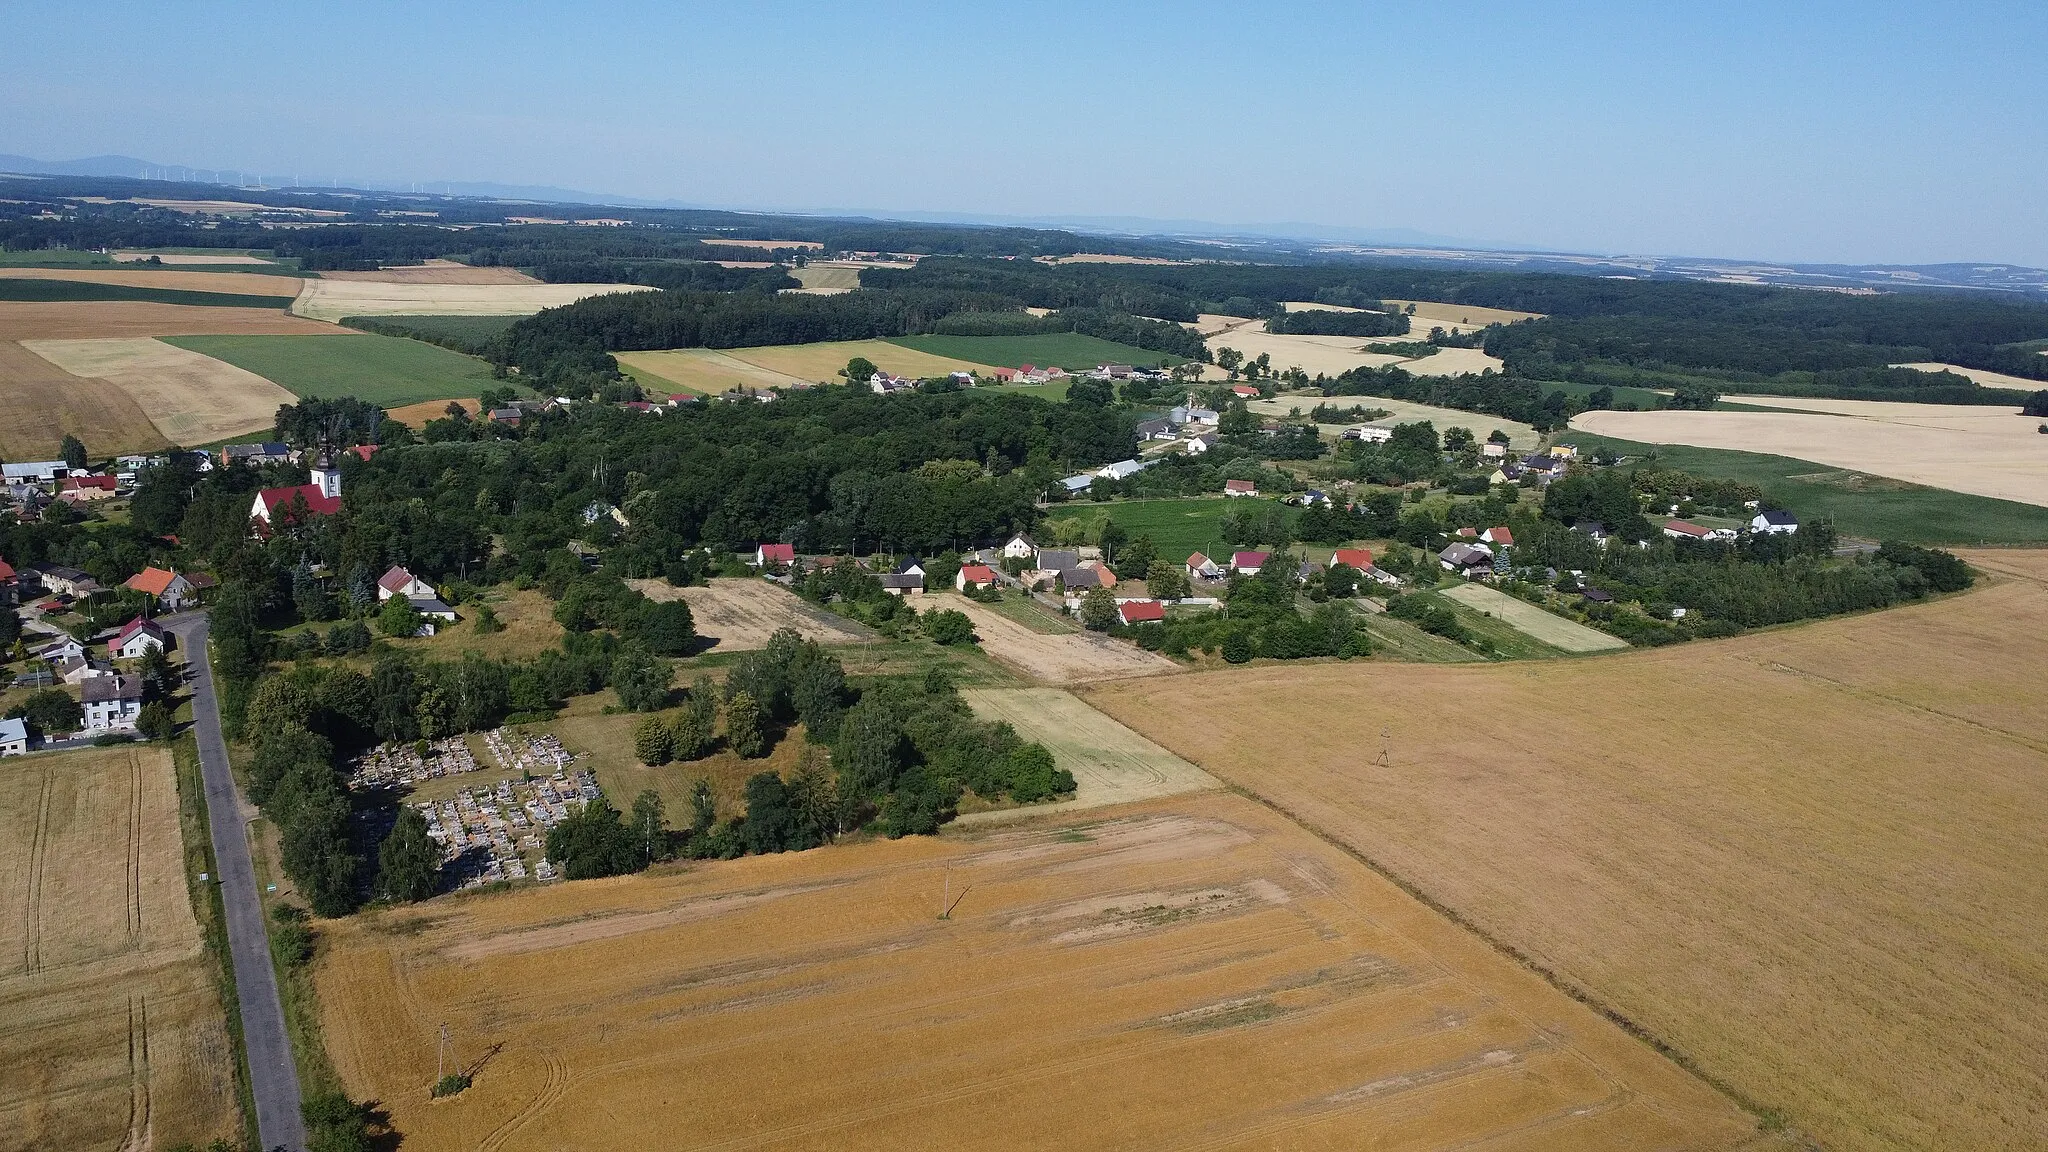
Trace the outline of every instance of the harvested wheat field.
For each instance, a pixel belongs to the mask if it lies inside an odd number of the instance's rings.
[[[480,402],[472,397],[458,399],[425,401],[386,409],[385,416],[416,429],[423,428],[428,421],[446,416],[448,404],[456,404],[473,417],[481,410]]]
[[[230,334],[332,334],[333,327],[276,309],[177,305],[143,301],[92,301],[26,302],[0,301],[0,340],[51,338],[95,338]]]
[[[802,283],[803,287],[800,291],[816,294],[832,294],[857,289],[860,285],[859,275],[862,265],[852,263],[812,261],[803,268],[793,269],[790,274]]]
[[[1630,645],[1620,638],[1557,615],[1491,587],[1475,583],[1464,583],[1442,590],[1442,595],[1475,610],[1499,619],[1532,638],[1571,653],[1584,653],[1625,649]]]
[[[139,404],[116,384],[72,375],[14,341],[0,340],[0,425],[0,458],[11,460],[55,458],[65,435],[76,435],[92,451],[103,455],[157,450],[170,446]]]
[[[1416,308],[1412,315],[1412,326],[1417,336],[1426,335],[1430,327],[1443,327],[1452,332],[1470,331],[1495,323],[1507,324],[1528,320],[1543,318],[1543,314],[1462,304],[1388,299],[1383,303],[1406,310],[1411,303]]]
[[[232,1079],[235,1061],[212,971],[187,894],[172,758],[163,749],[134,746],[0,760],[0,1069],[0,1149],[145,1149],[239,1137],[241,1128]]]
[[[698,394],[715,394],[738,389],[784,388],[803,382],[796,377],[762,368],[727,352],[708,349],[678,349],[670,350],[616,353],[614,358],[645,387],[666,387]]]
[[[1774,1146],[1732,1103],[1339,852],[1247,799],[1214,793],[1122,809],[1111,820],[851,845],[369,913],[329,926],[315,973],[328,1047],[352,1096],[381,1101],[409,1152],[609,1147],[746,1148],[1353,1148],[1714,1149]],[[441,1021],[476,1068],[473,1086],[451,1101],[428,1103]]]
[[[1090,632],[1039,633],[974,601],[950,593],[927,596],[930,607],[960,610],[970,618],[984,653],[1032,680],[1050,684],[1073,684],[1124,677],[1155,675],[1180,669],[1173,661],[1128,643]]]
[[[299,292],[303,281],[296,277],[263,274],[143,269],[6,267],[0,267],[0,278],[65,281],[181,291],[268,297],[291,297]]]
[[[619,292],[654,291],[641,285],[439,282],[321,279],[308,281],[292,308],[294,314],[331,322],[354,316],[407,315],[529,315],[546,308],[560,306],[591,296]]]
[[[1208,336],[1205,341],[1212,354],[1225,346],[1240,351],[1248,361],[1265,353],[1276,373],[1297,366],[1311,376],[1320,375],[1336,376],[1357,367],[1377,367],[1404,362],[1401,356],[1369,351],[1366,339],[1362,337],[1276,334],[1267,333],[1264,320],[1258,320]]]
[[[1587,412],[1572,419],[1573,429],[1638,441],[1774,454],[1960,492],[2048,507],[2048,437],[2038,434],[2039,419],[2021,418],[2013,407],[1784,399],[1743,396],[1743,404],[1793,406],[1807,411],[1763,412]]]
[[[1534,451],[1544,438],[1531,425],[1495,416],[1381,397],[1361,395],[1326,398],[1312,394],[1284,394],[1273,399],[1248,401],[1247,408],[1254,413],[1284,417],[1297,408],[1304,416],[1318,404],[1386,410],[1391,414],[1370,423],[1389,427],[1402,423],[1426,420],[1434,424],[1439,434],[1451,427],[1465,427],[1482,441],[1496,428],[1509,434],[1511,450]],[[1355,422],[1335,425],[1318,425],[1327,436],[1340,435],[1343,429],[1355,426]]]
[[[1916,362],[1893,365],[1891,367],[1914,369],[1929,373],[1949,373],[1962,376],[1983,387],[2016,389],[2030,392],[2041,390],[2042,381],[1987,370],[1967,368],[1950,364],[1935,362]]]
[[[150,338],[114,338],[110,339],[23,341],[21,345],[74,376],[95,378],[115,385],[138,404],[164,439],[177,445],[198,445],[272,428],[279,405],[297,403],[297,396],[262,377],[216,359]]]
[[[914,378],[942,377],[959,370],[992,376],[992,366],[922,352],[882,340],[859,340],[725,350],[727,354],[766,369],[812,382],[832,382],[844,380],[837,375],[853,357],[865,357],[883,371]]]
[[[1142,733],[1353,848],[1413,888],[1672,1047],[1746,1099],[1778,1111],[1825,1147],[1847,1150],[2040,1147],[2048,1108],[2048,970],[2039,944],[2048,932],[2048,847],[2039,830],[2048,799],[2048,553],[1987,553],[2003,571],[1992,586],[1943,601],[1757,635],[1542,666],[1277,667],[1099,687],[1087,699]],[[1382,728],[1390,730],[1391,766],[1377,763]],[[1171,722],[1188,713],[1207,718],[1199,729]]]
[[[1480,374],[1489,370],[1499,374],[1505,370],[1504,362],[1487,354],[1481,349],[1453,348],[1441,348],[1434,354],[1417,359],[1400,361],[1400,367],[1411,374],[1426,376],[1453,376],[1465,374]]]
[[[431,260],[419,265],[386,267],[374,270],[346,271],[328,271],[320,273],[321,280],[352,281],[392,284],[454,284],[487,285],[537,284],[542,282],[515,268],[492,266],[473,266],[445,260]]]
[[[182,253],[135,251],[112,252],[111,259],[118,263],[138,263],[154,260],[163,265],[196,267],[219,266],[267,266],[277,264],[275,260],[244,253]]]
[[[1073,799],[1056,803],[997,810],[963,816],[959,819],[971,823],[1113,805],[1220,787],[1220,781],[1083,703],[1066,690],[1050,688],[970,689],[962,693],[978,717],[1009,723],[1023,739],[1044,744],[1054,755],[1058,766],[1074,774],[1077,786]]]
[[[712,641],[718,652],[764,648],[775,630],[793,627],[806,638],[825,644],[863,643],[876,638],[869,629],[816,608],[780,586],[760,578],[715,578],[705,585],[677,588],[660,579],[634,579],[627,582],[654,601],[685,599],[690,607],[698,636]]]

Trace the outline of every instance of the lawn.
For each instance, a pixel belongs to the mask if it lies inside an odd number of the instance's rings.
[[[1005,592],[1000,601],[985,604],[992,611],[1039,634],[1065,634],[1080,631],[1080,627],[1067,618],[1055,614],[1023,593]]]
[[[166,338],[167,342],[222,360],[270,380],[301,397],[353,396],[387,408],[423,401],[473,396],[494,385],[488,365],[479,360],[414,340],[370,334],[292,336],[195,336]]]
[[[1576,432],[1573,438],[1583,454],[1605,447],[1622,456],[1654,455],[1661,466],[1708,476],[1726,477],[1758,485],[1769,499],[1808,519],[1829,518],[1843,535],[1877,539],[1898,539],[1926,545],[2011,545],[2048,543],[2048,509],[2021,503],[1947,491],[1774,455],[1672,445],[1652,445]]]
[[[1191,552],[1201,551],[1213,558],[1220,556],[1227,558],[1233,547],[1222,540],[1220,522],[1222,514],[1233,502],[1221,496],[1120,501],[1100,504],[1080,503],[1061,506],[1049,513],[1048,522],[1069,519],[1092,521],[1110,517],[1132,538],[1149,535],[1161,558],[1183,562]],[[1049,528],[1043,535],[1048,542],[1053,538]]]
[[[1145,366],[1163,363],[1174,365],[1185,362],[1185,358],[1074,333],[1056,333],[1019,336],[968,336],[928,335],[893,338],[890,343],[940,356],[996,366],[1019,367],[1023,365],[1056,366],[1068,371],[1090,370],[1106,362]]]
[[[103,301],[138,301],[202,307],[287,308],[294,302],[298,281],[290,281],[290,291],[278,296],[188,291],[73,280],[0,278],[0,301],[50,302]]]

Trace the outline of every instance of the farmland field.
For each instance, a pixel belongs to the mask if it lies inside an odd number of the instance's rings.
[[[1018,336],[968,336],[930,335],[898,337],[887,342],[933,355],[983,365],[1017,368],[1027,363],[1042,367],[1056,366],[1068,371],[1088,371],[1108,362],[1142,366],[1183,364],[1185,358],[1076,333],[1055,333]]]
[[[104,380],[121,389],[142,409],[166,442],[179,445],[203,445],[273,427],[277,407],[295,401],[293,394],[260,376],[211,357],[150,337],[109,339],[24,341],[21,345],[75,376]]]
[[[801,291],[816,294],[828,294],[854,290],[860,286],[859,276],[860,270],[858,265],[836,263],[812,262],[805,267],[791,270],[790,274],[803,284]]]
[[[139,404],[121,388],[109,382],[74,376],[12,340],[0,340],[0,414],[0,458],[13,460],[54,458],[66,433],[77,436],[91,451],[105,455],[159,450],[169,445]]]
[[[1430,327],[1440,326],[1456,331],[1465,331],[1495,323],[1508,323],[1541,318],[1541,314],[1469,305],[1426,301],[1386,300],[1388,304],[1405,309],[1412,303],[1415,307],[1411,322],[1414,334],[1419,337],[1427,334]]]
[[[515,268],[492,266],[472,266],[450,261],[431,261],[421,265],[387,267],[374,270],[321,272],[320,278],[324,280],[389,284],[528,285],[542,283]]]
[[[1056,804],[1059,811],[1107,806],[1220,787],[1220,783],[1199,769],[1076,699],[1070,692],[1054,688],[971,689],[963,694],[979,718],[1007,722],[1024,740],[1042,743],[1053,753],[1058,766],[1075,774],[1077,787],[1074,799]],[[1035,814],[1055,809],[1040,804],[963,817],[971,823],[1018,814]]]
[[[301,282],[297,278],[273,275],[125,268],[40,269],[36,268],[0,267],[0,278],[63,282],[78,284],[161,290],[178,293],[219,294],[290,299],[299,291]],[[242,306],[283,307],[276,303],[257,300],[238,302]]]
[[[330,1051],[350,1094],[385,1106],[408,1152],[682,1144],[704,1148],[1047,1148],[1087,1131],[1091,1148],[1448,1148],[1505,1142],[1534,1149],[1761,1148],[1755,1120],[1666,1060],[1441,918],[1354,860],[1243,797],[1211,793],[1122,808],[1109,818],[866,843],[366,913],[329,926],[314,972]],[[451,1100],[429,1103],[438,1025],[447,1020],[462,1059],[481,1063],[472,1087]]]
[[[986,374],[991,366],[923,353],[882,339],[726,349],[685,349],[620,353],[617,359],[646,386],[670,386],[679,390],[707,394],[739,388],[774,388],[801,382],[844,382],[838,374],[854,357],[864,357],[886,372],[916,378],[944,376],[957,370]]]
[[[784,388],[802,382],[799,378],[760,367],[726,351],[707,349],[676,349],[668,350],[615,353],[615,357],[624,371],[648,391],[678,391],[703,395],[717,394],[738,389]]]
[[[1915,362],[1893,366],[1914,369],[1930,373],[1950,373],[1962,376],[1983,387],[2012,389],[2030,392],[2042,389],[2044,385],[2042,381],[1981,369],[1974,369],[1943,363]]]
[[[983,652],[1032,680],[1052,684],[1072,684],[1112,678],[1154,675],[1179,669],[1172,661],[1125,642],[1089,632],[1049,633],[1039,632],[985,606],[951,593],[927,595],[928,609],[943,608],[961,611],[971,618]]]
[[[287,308],[293,301],[298,280],[286,281],[289,291],[262,295],[219,291],[196,291],[92,282],[70,279],[0,277],[0,301],[45,303],[54,302],[146,302],[170,305],[216,308]]]
[[[677,588],[663,580],[635,579],[628,583],[656,602],[681,598],[689,603],[698,635],[715,641],[715,651],[723,652],[764,648],[773,633],[782,628],[795,628],[806,638],[825,644],[854,644],[874,639],[868,628],[824,612],[783,588],[764,579],[747,577],[714,579],[703,586]]]
[[[160,748],[139,745],[0,760],[0,1045],[0,1150],[168,1147],[241,1136],[233,1080],[234,1052],[187,888],[177,792],[170,754]]]
[[[1968,557],[1997,576],[1992,587],[1936,602],[1728,640],[1551,664],[1538,677],[1526,666],[1268,668],[1099,686],[1086,697],[1125,724],[1341,842],[1572,988],[1630,1020],[1748,1100],[1779,1111],[1822,1146],[1841,1150],[2022,1147],[2037,1143],[2048,1094],[2036,1057],[2048,1044],[2048,978],[2036,944],[2048,930],[2048,854],[2037,819],[2048,799],[2048,694],[2048,553],[1987,552]],[[1382,728],[1391,729],[1391,764],[1372,758]],[[1273,755],[1273,732],[1289,732],[1286,756]]]
[[[297,314],[321,320],[338,321],[346,317],[393,315],[530,315],[545,308],[565,305],[589,296],[616,292],[653,290],[635,285],[548,284],[523,282],[449,283],[434,278],[424,281],[321,279],[308,281],[293,309]]]
[[[142,301],[100,301],[18,302],[0,301],[0,340],[48,338],[79,338],[221,334],[255,334],[332,333],[332,327],[275,309],[243,307],[194,307]]]
[[[2048,543],[2048,512],[2034,505],[1932,488],[1786,456],[1677,445],[1655,445],[1581,432],[1570,439],[1586,454],[1605,446],[1620,455],[1643,456],[1654,452],[1660,466],[1754,483],[1775,501],[1807,518],[1827,517],[1843,534],[1876,539],[1902,539],[1918,543],[1947,545]]]
[[[1630,646],[1624,640],[1559,616],[1490,587],[1478,584],[1465,583],[1443,590],[1442,595],[1478,612],[1495,617],[1538,641],[1568,652],[1581,653],[1624,649]]]
[[[1149,536],[1163,559],[1182,563],[1190,553],[1200,551],[1214,558],[1220,554],[1226,562],[1231,548],[1221,537],[1221,518],[1224,511],[1234,505],[1233,499],[1221,497],[1138,499],[1099,504],[1077,503],[1057,506],[1048,513],[1048,521],[1112,519],[1132,537]],[[1244,501],[1248,507],[1271,501]]]
[[[1532,453],[1544,439],[1531,425],[1501,417],[1375,396],[1340,396],[1324,398],[1319,393],[1282,395],[1272,399],[1249,401],[1246,407],[1254,413],[1283,417],[1297,409],[1305,416],[1318,404],[1327,403],[1340,408],[1358,407],[1387,410],[1390,415],[1370,423],[1385,426],[1426,420],[1433,423],[1439,435],[1450,427],[1465,427],[1483,442],[1496,429],[1507,432],[1512,450]],[[1358,422],[1348,422],[1344,424],[1319,426],[1332,437]]]
[[[1779,402],[1805,411],[1729,411],[1589,412],[1573,418],[1572,429],[1646,442],[1686,444],[1693,447],[1769,451],[1903,481],[2004,500],[2048,506],[2048,439],[2038,434],[2040,419],[2020,417],[2017,408],[1968,405],[1935,405],[1787,399]],[[1756,405],[1755,398],[1743,397],[1743,404]]]
[[[482,408],[477,399],[460,398],[452,400],[438,400],[422,401],[386,409],[386,417],[407,425],[416,430],[423,428],[428,421],[444,417],[448,403],[457,403],[473,418]]]
[[[340,321],[346,327],[377,326],[366,330],[413,336],[431,342],[448,341],[461,350],[480,350],[523,317],[514,315],[387,315],[372,317],[349,317]]]
[[[299,397],[353,396],[387,408],[430,400],[473,396],[496,384],[483,361],[414,340],[363,333],[310,336],[203,336],[171,338],[166,342],[218,359],[271,381]]]

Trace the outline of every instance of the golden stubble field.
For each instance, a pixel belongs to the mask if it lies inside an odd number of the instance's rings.
[[[1407,884],[1683,1053],[1711,1076],[1835,1149],[2038,1148],[2048,1113],[2048,967],[2039,944],[2048,933],[2048,848],[2040,824],[2048,795],[2048,554],[2012,552],[1975,557],[1998,578],[1988,588],[1930,604],[1717,642],[1543,665],[1264,668],[1099,686],[1086,698],[1150,738],[1356,850]],[[1378,764],[1382,729],[1390,733],[1391,764]]]
[[[325,278],[307,281],[292,307],[294,313],[317,320],[335,321],[354,316],[411,315],[530,315],[547,308],[565,305],[590,296],[619,292],[653,291],[645,286],[622,284],[552,284],[520,281],[507,283],[500,277],[478,284],[466,275],[455,283],[437,275],[421,279],[342,280]]]
[[[655,378],[642,382],[658,386],[663,383],[698,393],[716,393],[738,388],[772,388],[789,386],[800,382],[823,383],[844,382],[837,374],[855,357],[864,357],[885,371],[914,378],[940,377],[959,370],[991,376],[993,367],[914,350],[878,339],[729,349],[681,349],[620,353],[617,359],[631,371]]]
[[[329,1053],[352,1094],[380,1101],[411,1152],[609,1147],[744,1148],[1384,1148],[1712,1149],[1775,1146],[1726,1098],[1336,850],[1248,799],[1214,792],[1123,808],[1096,820],[861,844],[693,867],[683,871],[444,900],[328,924],[314,970]],[[451,1101],[428,1102],[441,1022],[476,1072],[473,1087]]]
[[[71,375],[16,341],[0,339],[0,429],[0,456],[8,460],[54,459],[66,434],[77,436],[93,452],[103,455],[161,450],[169,445],[139,404],[124,389],[109,381]]]
[[[704,585],[678,588],[660,579],[633,579],[627,583],[656,602],[683,598],[690,606],[697,635],[716,641],[713,651],[723,652],[764,648],[775,631],[793,627],[806,639],[829,645],[863,643],[877,638],[869,628],[818,609],[787,590],[762,578],[713,578]]]
[[[160,748],[135,747],[61,753],[0,761],[0,1070],[0,1149],[147,1149],[240,1136],[232,1078],[234,1062],[223,1011],[187,894],[180,839],[178,803],[170,755]]]
[[[203,444],[272,428],[279,405],[297,403],[296,395],[258,375],[215,358],[146,337],[23,341],[21,345],[72,375],[106,381],[118,387],[142,409],[163,439],[175,445]]]

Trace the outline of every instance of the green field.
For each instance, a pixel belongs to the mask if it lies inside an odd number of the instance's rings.
[[[489,366],[482,361],[415,340],[369,334],[291,336],[193,336],[165,338],[166,342],[219,359],[257,374],[302,397],[353,396],[386,408],[424,401],[475,396],[494,385]]]
[[[1059,367],[1067,371],[1091,370],[1101,364],[1114,363],[1142,366],[1183,364],[1184,358],[1075,333],[1057,333],[1019,336],[968,336],[928,335],[893,338],[889,342],[926,353],[993,366],[1020,367],[1025,364]]]
[[[1160,557],[1180,563],[1197,550],[1226,563],[1233,548],[1222,540],[1220,521],[1224,511],[1238,501],[1223,497],[1115,501],[1104,504],[1083,503],[1060,506],[1048,514],[1048,522],[1072,518],[1092,523],[1106,516],[1114,520],[1133,539],[1142,535],[1151,537]],[[1048,531],[1042,534],[1049,542],[1052,534]]]
[[[1806,519],[1829,518],[1842,535],[1947,546],[2033,544],[2048,543],[2048,508],[1947,491],[1848,471],[1783,456],[1669,445],[1650,445],[1576,432],[1572,437],[1584,454],[1605,446],[1617,454],[1640,457],[1655,454],[1660,465],[1702,475],[1733,478],[1760,486],[1768,498]]]
[[[0,249],[0,266],[55,267],[113,267],[117,266],[110,256],[91,251],[62,249],[41,249],[18,251]]]
[[[343,326],[369,332],[391,335],[410,335],[427,342],[458,349],[480,350],[525,316],[520,315],[484,316],[453,315],[387,315],[371,317],[350,317],[340,321]]]
[[[184,291],[76,281],[0,278],[0,300],[46,302],[91,301],[142,301],[191,306],[287,309],[296,299],[297,283],[292,284],[290,293],[276,296]]]
[[[1664,399],[1658,392],[1644,388],[1620,385],[1611,387],[1616,408],[1632,404],[1638,409],[1647,411],[1661,409]],[[1562,392],[1571,397],[1582,399],[1598,389],[1598,385],[1566,381],[1539,381],[1537,385],[1544,395],[1554,392]]]

